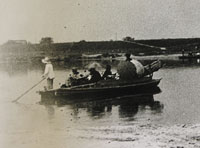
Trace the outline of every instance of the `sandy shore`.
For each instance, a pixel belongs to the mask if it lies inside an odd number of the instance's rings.
[[[82,130],[81,135],[83,136],[79,136],[79,139],[82,140],[86,139],[91,141],[91,144],[88,143],[89,147],[93,145],[94,147],[93,141],[104,147],[114,147],[112,148],[124,147],[131,148],[129,147],[140,148],[199,148],[200,146],[200,124],[192,125],[180,124],[182,125],[174,125],[172,126],[152,124],[148,123],[150,124],[145,124],[122,126],[101,127],[103,128],[95,127],[93,127]],[[78,133],[80,134],[81,129]],[[97,148],[99,146],[97,145],[96,145]]]

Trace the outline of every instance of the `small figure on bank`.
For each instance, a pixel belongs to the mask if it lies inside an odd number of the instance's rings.
[[[97,69],[93,68],[90,68],[89,70],[91,78],[89,81],[90,83],[94,83],[100,81],[102,78],[99,72],[95,70]]]
[[[190,52],[189,51],[188,56],[192,57],[194,55],[192,54],[194,53]]]
[[[183,57],[185,52],[184,49],[182,49],[182,55]]]
[[[53,81],[55,77],[54,71],[53,70],[53,66],[49,58],[48,57],[44,57],[46,58],[42,59],[42,63],[46,64],[45,65],[44,75],[43,73],[42,78],[47,78],[47,89],[50,90],[48,89],[53,89]]]

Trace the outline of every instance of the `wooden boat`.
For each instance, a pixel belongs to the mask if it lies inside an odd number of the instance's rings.
[[[189,53],[185,55],[183,52],[181,57],[180,55],[179,58],[179,59],[183,59],[181,60],[188,59],[190,60],[195,59],[200,59],[200,54],[198,51],[197,53],[193,52],[189,52]]]
[[[118,80],[103,80],[96,83],[87,84],[83,85],[75,86],[71,87],[54,89],[50,90],[39,91],[39,95],[40,94],[42,99],[53,98],[70,98],[74,99],[93,98],[98,98],[123,96],[124,95],[133,94],[139,92],[147,92],[156,89],[161,79],[152,79],[152,77],[146,77],[139,79],[130,82]]]
[[[179,56],[179,59],[200,59],[200,55],[196,55],[192,56],[186,55],[188,56]]]

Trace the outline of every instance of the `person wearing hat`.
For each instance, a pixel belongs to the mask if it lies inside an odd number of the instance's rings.
[[[80,77],[79,73],[77,69],[78,68],[72,68],[72,76],[71,74],[72,78],[77,79],[81,78]]]
[[[125,61],[129,61],[129,62],[133,59],[130,58],[131,54],[130,53],[126,53],[125,55],[126,59]]]
[[[81,82],[79,81],[82,76],[78,71],[77,68],[72,68],[72,72],[73,73],[69,74],[69,76],[65,83],[66,83],[66,86],[72,86],[81,85],[79,83]]]
[[[44,75],[43,73],[42,78],[47,78],[47,89],[53,89],[53,81],[55,77],[54,70],[53,71],[53,66],[49,58],[48,57],[44,57],[46,58],[42,59],[42,63],[46,64],[45,65]]]

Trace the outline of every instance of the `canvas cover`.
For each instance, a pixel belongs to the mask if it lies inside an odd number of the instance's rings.
[[[118,64],[117,71],[119,75],[119,78],[122,80],[129,80],[127,81],[131,80],[130,81],[135,79],[137,77],[137,73],[136,68],[134,64],[128,61],[122,61]]]

